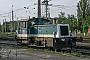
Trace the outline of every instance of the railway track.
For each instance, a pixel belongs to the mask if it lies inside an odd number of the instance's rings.
[[[67,48],[61,50],[63,51],[70,51],[70,53],[73,52],[80,52],[78,53],[86,54],[90,55],[90,45],[89,41],[90,43],[89,38],[88,40],[85,40],[82,42],[81,43],[79,42],[75,43],[77,44],[75,48]],[[6,44],[17,45],[16,41],[12,36],[10,37],[11,36],[8,36],[4,37],[3,41],[1,38],[0,43],[1,44]],[[89,42],[87,43],[86,41],[87,41]]]
[[[62,51],[67,51],[71,53],[72,52],[76,52],[84,54],[86,54],[90,55],[90,45],[89,44],[83,45],[85,44],[77,44],[77,46],[76,47],[71,49],[72,48],[62,49]],[[12,41],[8,40],[8,41],[3,40],[1,41],[0,39],[0,44],[8,44],[13,45],[17,45],[16,41]]]
[[[0,44],[12,44],[16,45],[17,44],[15,39],[15,35],[10,34],[6,35],[8,34],[0,34]]]

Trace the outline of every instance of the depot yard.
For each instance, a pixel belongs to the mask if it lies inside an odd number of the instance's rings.
[[[74,53],[72,52],[71,54],[69,53],[58,52],[52,51],[49,50],[49,51],[46,49],[36,49],[35,47],[35,49],[24,46],[18,46],[16,42],[14,40],[13,41],[11,36],[9,36],[8,40],[7,38],[7,37],[8,36],[4,36],[4,39],[6,37],[6,39],[4,40],[0,40],[0,43],[4,43],[2,44],[0,44],[0,60],[90,60],[90,56],[89,58],[90,54],[89,56],[87,55],[83,55],[80,53]],[[5,43],[7,44],[4,44]]]
[[[12,45],[0,44],[0,60],[90,60],[89,58],[85,58],[81,57],[72,56],[72,52],[71,54],[69,53],[64,53],[64,54],[60,52],[48,51],[43,50],[39,49],[40,50],[36,49],[34,49],[28,48],[30,49],[23,47],[23,49],[20,45],[20,47]],[[75,52],[75,54],[76,54],[76,53]]]

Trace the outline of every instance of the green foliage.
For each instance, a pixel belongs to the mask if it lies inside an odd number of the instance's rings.
[[[80,28],[81,32],[87,32],[88,28],[90,25],[90,20],[89,22],[90,16],[89,17],[90,13],[90,3],[88,1],[90,0],[80,0],[78,4],[77,5],[77,9],[78,7],[77,12],[78,24],[78,25]]]
[[[67,19],[66,23],[69,24],[72,31],[76,28],[74,27],[77,27],[77,20],[75,16],[73,15],[69,15],[69,13]]]
[[[76,26],[77,28],[77,20],[75,16],[73,15],[69,15],[69,13],[67,17],[65,17],[65,13],[63,12],[59,12],[61,13],[57,16],[59,16],[58,23],[60,23],[61,25],[62,22],[70,25],[70,29],[73,31],[75,28]]]
[[[65,13],[63,12],[59,12],[61,13],[57,15],[59,16],[58,23],[60,23],[60,24],[64,22],[65,22],[66,16],[65,18]]]
[[[0,33],[2,30],[2,25],[0,25]]]

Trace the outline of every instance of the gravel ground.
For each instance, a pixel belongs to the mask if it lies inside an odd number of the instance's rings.
[[[90,60],[90,59],[86,58],[82,58],[69,55],[63,54],[59,54],[52,52],[44,52],[40,50],[31,50],[19,48],[13,47],[12,46],[0,45],[0,60]]]

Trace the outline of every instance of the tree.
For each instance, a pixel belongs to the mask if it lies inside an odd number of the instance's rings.
[[[0,25],[0,33],[2,30],[2,25]]]
[[[68,13],[66,23],[70,25],[70,29],[73,31],[77,25],[77,20],[75,16],[73,15],[69,15]]]
[[[58,23],[61,23],[59,24],[64,23],[65,23],[65,18],[66,20],[65,13],[63,12],[59,12],[61,13],[57,15],[59,16]]]
[[[73,15],[69,15],[68,13],[67,17],[65,17],[65,13],[63,12],[59,12],[61,13],[57,16],[59,16],[58,23],[60,23],[61,25],[62,22],[70,25],[71,32],[72,31],[73,31],[77,25],[77,20],[75,16]]]
[[[77,5],[77,13],[78,21],[78,25],[80,28],[82,32],[87,32],[88,27],[90,24],[89,19],[90,15],[89,17],[90,13],[90,5],[89,0],[80,0],[78,4]]]

